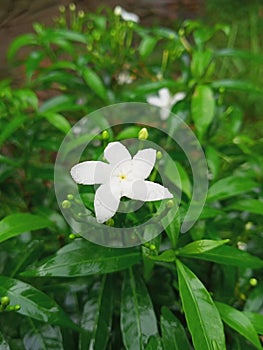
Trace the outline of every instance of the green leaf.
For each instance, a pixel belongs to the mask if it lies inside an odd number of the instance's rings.
[[[250,191],[256,187],[258,185],[253,181],[245,177],[230,176],[225,178],[221,179],[212,185],[209,189],[207,199],[208,201],[215,200],[220,200],[234,196],[235,196],[242,193]]]
[[[185,266],[177,259],[177,265],[179,284],[179,290],[188,327],[192,336],[194,346],[195,350],[215,350],[215,345],[221,350],[226,349],[223,325],[217,309],[209,293],[199,279],[194,274],[194,273]]]
[[[212,58],[212,52],[207,50],[205,51],[194,51],[193,54],[191,64],[191,70],[193,77],[197,80],[199,80],[204,75],[207,70]]]
[[[247,311],[243,312],[250,321],[255,329],[257,333],[263,335],[263,315],[261,314],[256,313],[252,312]]]
[[[149,255],[149,258],[153,260],[165,262],[174,262],[176,258],[176,254],[174,250],[170,249],[165,251],[164,252],[157,256],[153,255]]]
[[[85,303],[82,316],[81,323],[82,328],[87,332],[81,334],[81,350],[91,349],[96,350],[101,350],[106,349],[108,341],[111,331],[112,313],[113,305],[113,290],[112,279],[110,275],[104,275],[102,281],[94,284],[91,290],[88,295],[89,295],[88,301]]]
[[[143,58],[145,58],[149,56],[153,50],[157,42],[157,38],[152,37],[147,35],[147,36],[144,37],[140,43],[139,48],[138,48],[140,56]]]
[[[180,220],[180,216],[178,208],[175,206],[168,211],[167,215],[163,218],[162,218],[161,222],[170,241],[172,246],[172,248],[176,248],[180,231],[181,224]]]
[[[0,276],[0,295],[5,295],[9,297],[12,305],[20,305],[20,310],[16,312],[21,314],[46,323],[50,323],[50,324],[73,329],[79,331],[80,327],[73,323],[64,312],[56,303],[54,300],[44,293],[28,284],[18,280],[3,276]]]
[[[120,140],[132,138],[137,138],[138,136],[138,134],[141,128],[137,126],[132,126],[127,128],[126,128],[118,133],[116,137],[115,136],[115,140]]]
[[[10,346],[9,345],[4,338],[2,333],[0,331],[0,350],[10,350]]]
[[[188,244],[182,248],[179,249],[178,254],[181,255],[201,254],[205,252],[216,248],[229,242],[230,240],[228,239],[216,241],[217,240],[209,240],[203,239],[205,240],[200,240],[192,242]]]
[[[94,72],[94,71],[87,67],[85,67],[82,72],[83,79],[90,88],[93,91],[102,99],[105,101],[109,100],[108,99],[107,96],[107,92],[101,79],[98,75],[98,74]]]
[[[27,213],[15,213],[17,214],[12,214],[6,217],[0,221],[0,243],[8,239],[16,236],[22,233],[36,230],[52,226],[52,222],[44,218],[44,217]]]
[[[61,38],[72,41],[79,42],[85,44],[87,44],[87,37],[83,34],[76,32],[77,31],[65,30],[66,29],[61,30],[57,29],[54,34]]]
[[[215,148],[211,146],[207,146],[206,149],[206,159],[209,167],[213,175],[213,178],[216,178],[221,169],[220,168],[221,162],[220,158],[219,153]]]
[[[5,126],[1,127],[0,136],[0,148],[8,138],[23,124],[28,117],[25,115],[17,115],[17,116],[10,120]]]
[[[191,198],[192,194],[192,186],[188,175],[186,171],[178,161],[172,162],[170,161],[166,163],[165,172],[165,174],[172,183],[174,184],[188,196],[188,198]]]
[[[246,211],[250,213],[262,215],[263,211],[263,202],[259,200],[255,199],[244,199],[246,200],[242,200],[236,201],[225,209],[228,210],[235,210]]]
[[[246,252],[230,246],[221,246],[209,251],[199,254],[193,255],[195,254],[183,254],[180,252],[180,256],[204,260],[232,266],[248,268],[257,269],[263,267],[263,260]]]
[[[191,350],[191,347],[186,335],[184,328],[180,322],[168,308],[164,307],[162,309],[161,321],[162,341],[164,350]]]
[[[42,116],[48,120],[50,124],[54,126],[56,128],[61,131],[65,134],[67,134],[71,128],[71,126],[67,119],[59,113],[48,112],[42,115]]]
[[[123,284],[121,304],[121,328],[123,341],[126,349],[133,350],[140,350],[144,349],[145,345],[148,341],[150,337],[158,334],[156,318],[151,300],[143,281],[139,276],[135,276],[131,269],[126,272]]]
[[[49,99],[40,106],[39,111],[40,113],[44,113],[48,115],[47,112],[52,113],[50,112],[55,113],[63,111],[72,110],[72,105],[76,104],[75,103],[75,101],[71,96],[63,95],[58,95],[60,96],[56,96]]]
[[[253,344],[254,344],[257,349],[262,349],[260,342],[255,329],[249,319],[245,314],[238,310],[226,304],[218,302],[215,302],[216,306],[218,309],[223,320],[227,325],[235,330],[243,336]]]
[[[76,239],[76,240],[60,249],[55,256],[46,261],[43,265],[33,270],[23,272],[21,275],[26,276],[39,276],[74,277],[108,273],[125,269],[137,263],[141,260],[140,252],[136,249],[132,248],[118,249],[108,248],[93,244],[83,239]]]
[[[254,93],[258,93],[262,94],[263,90],[252,83],[248,81],[237,80],[231,79],[226,79],[224,80],[220,80],[214,81],[211,83],[211,87],[214,88],[218,89],[223,88],[231,90],[236,90],[246,92]]]
[[[203,137],[214,117],[215,107],[215,101],[212,90],[209,86],[205,85],[198,85],[195,89],[192,97],[191,106],[191,111],[193,120],[198,133],[201,138]]]
[[[7,56],[8,60],[12,60],[19,49],[24,46],[32,45],[36,44],[36,36],[33,34],[24,34],[14,39],[9,47]]]
[[[147,345],[145,348],[145,350],[164,350],[162,346],[161,339],[160,337],[156,336],[151,336]]]
[[[27,324],[28,331],[23,338],[23,343],[26,350],[64,350],[62,336],[59,327],[55,327],[50,325],[44,325],[41,327],[37,327],[31,319],[31,322]]]

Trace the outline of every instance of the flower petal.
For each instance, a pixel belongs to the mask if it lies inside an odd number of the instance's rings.
[[[96,184],[101,184],[107,182],[109,178],[111,170],[112,167],[108,164],[100,161],[87,161],[80,163],[72,167],[70,172],[73,179],[76,183],[81,184],[89,185]]]
[[[171,97],[169,89],[165,88],[163,88],[159,90],[159,95],[161,100],[163,104],[163,106],[167,106],[168,107],[170,105],[171,101]]]
[[[139,200],[144,202],[161,200],[164,199],[173,198],[173,196],[166,187],[163,186],[154,182],[139,180],[132,182],[127,182],[125,189],[123,187],[123,195],[131,199]]]
[[[160,114],[161,120],[165,120],[169,117],[170,113],[170,110],[166,108],[163,108],[160,110]]]
[[[131,156],[129,152],[125,146],[119,142],[113,142],[108,144],[104,151],[104,156],[105,158],[109,163],[116,164],[123,161],[130,160],[131,158]]]
[[[156,150],[152,149],[148,148],[150,149],[139,150],[133,158],[132,162],[133,168],[133,175],[135,179],[141,179],[143,180],[147,178],[150,174],[154,166],[156,158]]]
[[[160,98],[156,96],[148,96],[147,98],[147,102],[152,105],[155,106],[159,107],[163,107],[164,105]]]
[[[95,194],[94,203],[95,212],[97,221],[98,223],[102,223],[106,221],[112,217],[116,212],[118,208],[120,200],[120,194],[118,189],[116,188],[114,189],[114,193],[109,183],[100,186],[97,190]]]
[[[171,105],[173,105],[180,101],[184,99],[186,95],[184,92],[180,92],[176,93],[172,98],[171,101]]]

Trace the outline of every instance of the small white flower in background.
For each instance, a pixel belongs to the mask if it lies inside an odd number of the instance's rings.
[[[72,167],[71,171],[71,175],[75,182],[79,184],[89,185],[100,184],[95,194],[94,203],[95,211],[97,222],[102,223],[108,220],[115,214],[118,209],[121,197],[125,196],[131,199],[138,200],[145,202],[165,199],[174,197],[167,188],[159,184],[145,180],[150,174],[154,166],[156,158],[156,150],[150,148],[138,151],[133,159],[125,146],[119,142],[113,142],[108,144],[104,151],[104,157],[109,163],[98,161],[85,161]]]
[[[158,96],[148,96],[147,98],[147,102],[152,105],[155,106],[162,108],[160,112],[162,120],[166,120],[169,116],[172,108],[176,103],[184,99],[186,95],[184,92],[179,92],[172,96],[170,93],[169,89],[165,88],[163,88],[158,91]]]
[[[116,6],[114,9],[114,14],[117,16],[121,16],[121,18],[125,21],[131,21],[137,23],[139,22],[139,16],[136,14],[129,12],[125,10],[120,6]]]
[[[119,73],[116,78],[118,85],[131,84],[133,82],[133,78],[131,74],[127,71],[123,71]]]

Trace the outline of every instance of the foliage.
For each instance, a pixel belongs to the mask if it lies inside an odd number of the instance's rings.
[[[261,349],[259,334],[263,335],[262,270],[263,266],[262,237],[263,194],[261,185],[263,169],[262,136],[255,140],[258,130],[252,128],[244,118],[244,110],[234,97],[244,93],[260,97],[263,91],[252,80],[242,80],[226,75],[224,66],[238,59],[244,65],[254,59],[260,64],[263,59],[260,55],[251,57],[249,53],[236,48],[216,48],[214,38],[220,32],[226,42],[230,32],[228,26],[218,25],[209,28],[197,21],[185,21],[179,28],[145,27],[130,21],[125,21],[108,9],[94,13],[78,12],[72,4],[68,10],[61,7],[59,16],[50,28],[38,23],[34,25],[34,34],[22,35],[14,40],[8,51],[8,59],[25,73],[22,87],[14,87],[10,81],[2,81],[0,87],[1,148],[0,163],[1,200],[0,243],[0,348],[11,349],[194,349],[198,350],[249,349]],[[187,233],[180,234],[180,226],[190,201],[192,184],[191,172],[181,150],[149,130],[149,139],[166,147],[179,171],[183,194],[180,212],[158,238],[141,246],[122,250],[97,246],[72,233],[61,214],[56,201],[53,186],[54,163],[58,149],[65,135],[75,123],[85,115],[105,105],[121,102],[146,102],[149,95],[156,94],[162,88],[168,88],[174,93],[185,91],[186,97],[175,105],[172,111],[188,123],[196,134],[205,152],[210,173],[209,191],[204,209],[199,219]],[[137,137],[140,128],[133,126],[123,130],[113,129],[99,136],[89,150],[95,161],[109,141]],[[91,196],[83,194],[87,206],[93,210]],[[75,198],[65,192],[65,200],[72,206]],[[126,221],[143,220],[138,216],[128,216]],[[175,118],[172,114],[167,122]]]

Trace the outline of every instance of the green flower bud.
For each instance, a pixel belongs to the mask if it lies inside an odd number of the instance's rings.
[[[65,6],[61,5],[60,7],[59,5],[59,10],[61,13],[65,13]]]
[[[149,249],[153,251],[157,250],[156,249],[156,246],[154,244],[150,244]]]
[[[161,151],[157,151],[156,155],[156,159],[159,160],[163,157],[161,156],[163,156]]]
[[[111,218],[107,220],[106,223],[107,226],[112,226],[110,227],[114,226],[114,219]]]
[[[14,310],[17,311],[19,311],[21,308],[21,306],[17,304],[14,306]]]
[[[69,239],[74,240],[76,237],[76,235],[72,233],[70,234],[69,235]]]
[[[80,18],[84,18],[85,14],[83,10],[80,10],[78,13],[78,17]]]
[[[8,296],[5,296],[1,298],[1,306],[4,307],[5,307],[10,304],[10,300]]]
[[[258,284],[258,280],[255,278],[251,278],[249,281],[250,285],[253,287],[254,287]]]
[[[74,198],[75,197],[71,194],[68,194],[67,197],[68,200],[73,200]]]
[[[62,208],[65,209],[69,209],[71,206],[71,204],[69,200],[64,200],[62,203]]]
[[[141,140],[146,140],[148,137],[149,136],[147,128],[143,128],[139,131],[138,135],[138,139]]]
[[[167,201],[166,206],[168,209],[172,209],[170,208],[174,207],[174,201],[171,199]]]
[[[105,129],[102,133],[102,139],[104,140],[108,140],[109,138],[109,132],[106,130]]]
[[[76,5],[74,3],[70,3],[69,6],[70,11],[75,11],[76,9]]]

